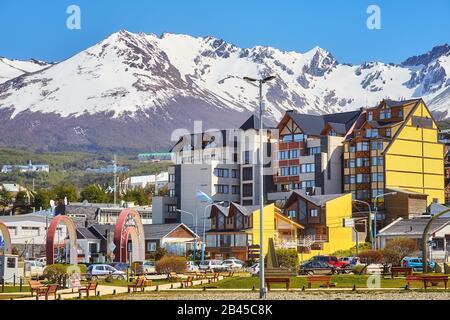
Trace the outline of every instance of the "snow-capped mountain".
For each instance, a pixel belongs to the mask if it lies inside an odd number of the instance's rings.
[[[355,65],[339,63],[327,50],[317,47],[305,53],[286,52],[270,47],[257,47],[244,49],[212,37],[199,38],[167,33],[159,37],[153,34],[136,34],[121,30],[97,44],[64,61],[34,69],[16,68],[24,71],[16,75],[0,66],[0,117],[6,125],[0,128],[0,144],[7,145],[32,146],[50,149],[93,149],[148,150],[167,149],[173,128],[184,128],[193,131],[193,120],[203,120],[205,128],[225,128],[239,124],[257,108],[257,88],[242,80],[243,76],[257,77],[275,74],[278,78],[265,86],[263,93],[266,99],[267,118],[274,122],[281,118],[285,110],[294,109],[304,113],[326,113],[344,111],[374,105],[384,98],[398,99],[422,96],[443,118],[450,108],[450,47],[446,45],[436,47],[426,54],[409,58],[400,65],[372,62]],[[2,77],[9,80],[1,83]]]
[[[32,59],[27,61],[15,60],[11,60],[0,56],[0,83],[5,82],[9,80],[24,74],[35,72],[43,69],[51,65],[51,64],[45,62]]]

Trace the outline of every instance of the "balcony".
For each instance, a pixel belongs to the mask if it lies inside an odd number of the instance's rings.
[[[328,241],[328,239],[327,235],[306,235],[308,236],[303,236],[298,238],[295,240],[283,239],[279,239],[275,242],[275,246],[278,248],[289,249],[296,249],[300,247],[307,247],[309,248],[315,244],[323,243]]]

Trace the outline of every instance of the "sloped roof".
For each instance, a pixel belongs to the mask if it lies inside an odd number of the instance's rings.
[[[260,127],[260,120],[259,116],[255,115],[251,115],[241,126],[240,129],[246,131],[244,130],[255,129],[259,129]],[[266,129],[270,129],[264,122],[263,124],[263,128]]]
[[[319,136],[327,123],[331,123],[330,124],[335,130],[339,130],[338,134],[339,133],[345,134],[350,127],[360,114],[360,111],[355,111],[332,114],[323,115],[319,115],[301,114],[294,111],[289,111],[285,113],[291,117],[291,118],[303,132],[308,135],[314,135]]]
[[[192,234],[192,238],[193,237],[197,236],[193,230],[192,232],[192,230],[182,223],[169,223],[167,224],[144,224],[144,228],[145,238],[146,240],[153,239],[161,239],[163,238],[176,229],[180,227],[182,227]]]
[[[391,235],[394,236],[404,236],[411,235],[420,236],[423,234],[424,230],[430,219],[429,217],[419,217],[421,218],[408,219],[404,219],[400,218],[396,220],[386,227],[380,231],[380,235],[385,236]],[[450,218],[437,218],[432,224],[429,232],[434,233],[438,231],[444,227],[450,224]]]
[[[307,195],[305,191],[301,190],[293,190],[291,194],[288,199],[288,203],[293,196],[299,196],[312,203],[316,205],[317,206],[321,206],[327,203],[329,201],[343,196],[346,194],[336,194],[316,195]]]
[[[76,233],[77,231],[77,239],[83,239],[92,240],[97,239],[101,240],[101,237],[99,237],[93,233],[87,228],[77,228]]]

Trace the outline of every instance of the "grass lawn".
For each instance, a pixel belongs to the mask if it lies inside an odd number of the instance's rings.
[[[258,288],[259,284],[259,277],[236,277],[232,278],[228,278],[215,283],[207,284],[195,287],[197,288],[202,288],[203,286],[210,287],[216,287],[220,289],[252,289],[253,287]],[[332,282],[336,283],[336,288],[352,288],[355,284],[357,288],[367,288],[368,275],[332,275]],[[392,279],[389,277],[381,277],[381,288],[405,288],[406,284],[406,279],[401,277]],[[306,276],[298,276],[296,277],[291,277],[291,288],[298,289],[303,287],[307,288]],[[422,283],[412,282],[410,288],[422,288]],[[275,284],[270,286],[273,288],[285,288],[284,284]],[[311,288],[320,288],[320,283],[313,283]],[[443,287],[442,283],[437,287]]]
[[[29,292],[30,290],[30,289],[29,285],[23,285],[22,287],[22,291],[20,291],[20,286],[9,286],[5,285],[4,287],[4,291],[0,285],[0,293],[25,292]]]

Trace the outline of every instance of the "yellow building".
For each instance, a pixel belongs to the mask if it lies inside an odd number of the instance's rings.
[[[211,258],[222,259],[233,257],[246,261],[251,258],[258,258],[259,249],[253,250],[253,247],[259,247],[260,241],[260,213],[259,206],[242,206],[232,202],[229,207],[218,205],[212,206],[210,215],[211,223],[211,229],[207,231],[206,238],[206,251],[210,254]],[[268,251],[268,243],[270,238],[286,241],[294,241],[299,233],[303,228],[303,226],[283,215],[280,209],[273,204],[264,207],[264,241],[263,250],[266,255]]]
[[[377,107],[367,109],[356,122],[353,129],[348,133],[344,143],[344,192],[351,192],[356,199],[374,203],[376,196],[384,193],[386,189],[404,189],[428,195],[428,205],[435,199],[444,204],[444,162],[443,145],[438,142],[438,130],[437,125],[430,112],[422,99],[413,100],[399,101],[384,100]],[[378,196],[377,205],[383,207],[383,198]]]
[[[300,190],[294,190],[286,201],[285,213],[291,220],[295,221],[305,228],[299,231],[295,240],[290,246],[296,248],[299,254],[300,261],[308,260],[316,255],[328,255],[340,250],[346,250],[356,246],[353,237],[353,229],[348,227],[343,227],[343,220],[352,218],[352,194],[316,195],[311,196]],[[284,244],[278,241],[277,244],[280,247],[289,247],[289,244]]]

